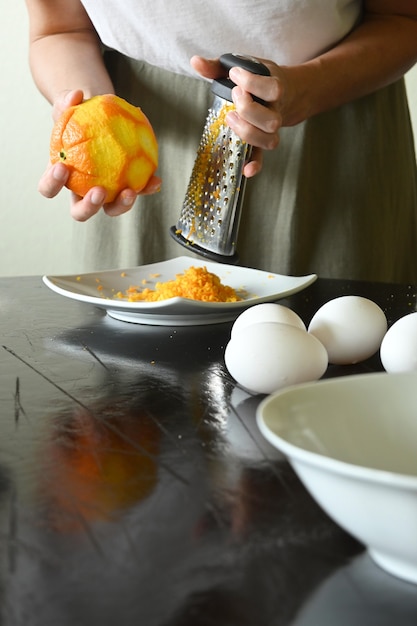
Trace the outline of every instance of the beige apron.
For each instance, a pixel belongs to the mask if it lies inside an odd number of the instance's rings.
[[[301,275],[314,272],[323,277],[417,283],[417,181],[415,155],[404,81],[399,82],[365,98],[313,118],[295,127],[282,129],[279,148],[265,154],[263,171],[256,177],[248,180],[237,248],[240,264],[282,274]],[[163,181],[161,192],[151,197],[142,197],[127,215],[111,219],[102,212],[86,223],[75,224],[74,265],[78,271],[95,271],[100,269],[135,266],[184,255],[198,259],[170,237],[169,229],[178,219],[211,97],[209,84],[203,81],[174,74],[124,57],[117,53],[108,53],[108,65],[118,94],[142,108],[152,123],[158,138],[160,155],[158,173]]]

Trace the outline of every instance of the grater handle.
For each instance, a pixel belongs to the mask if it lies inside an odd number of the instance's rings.
[[[229,70],[233,67],[241,67],[255,74],[266,76],[270,76],[270,71],[263,63],[252,57],[235,54],[227,53],[220,56],[220,62],[225,69]],[[225,77],[213,80],[211,89],[214,94],[225,100],[232,102],[232,90],[235,86],[235,83],[228,77]],[[260,104],[265,104],[265,102],[259,98],[253,96],[253,99]]]
[[[225,69],[229,70],[233,67],[240,67],[252,73],[261,75],[266,76],[270,76],[270,72],[268,68],[262,63],[253,57],[237,54],[227,53],[220,56],[220,63]]]

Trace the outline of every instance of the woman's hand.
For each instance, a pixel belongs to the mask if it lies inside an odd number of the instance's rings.
[[[260,171],[262,159],[260,151],[274,149],[278,145],[280,128],[297,124],[313,116],[331,110],[376,91],[400,79],[417,61],[417,3],[406,0],[364,0],[362,18],[355,28],[332,47],[315,57],[300,64],[291,66],[280,66],[270,61],[259,59],[270,69],[271,77],[258,76],[240,68],[232,68],[228,74],[236,86],[233,91],[233,99],[237,109],[227,115],[227,122],[242,139],[254,146],[252,161],[245,166],[244,172],[246,176],[251,176]],[[195,56],[191,60],[192,67],[205,78],[213,79],[227,75],[218,59],[210,60]],[[250,93],[265,101],[265,107],[252,100]]]
[[[85,221],[94,215],[102,208],[108,216],[118,216],[130,210],[139,194],[130,189],[123,190],[113,202],[104,204],[106,193],[102,187],[93,187],[83,198],[71,192],[71,216],[78,221]],[[39,182],[38,189],[42,195],[48,198],[56,197],[65,185],[69,176],[69,171],[63,162],[53,164],[49,163]],[[80,89],[63,93],[54,103],[52,115],[55,122],[66,108],[83,103],[83,93]],[[160,178],[153,176],[145,188],[141,191],[139,195],[149,195],[159,191],[161,184]]]
[[[227,122],[237,135],[253,147],[251,159],[244,167],[244,173],[246,177],[252,177],[262,169],[262,151],[275,149],[279,143],[279,131],[283,124],[283,113],[285,108],[287,89],[285,71],[272,62],[261,60],[270,70],[271,76],[267,77],[254,74],[239,67],[232,68],[229,73],[229,77],[236,85],[232,91],[232,95],[236,110],[229,112],[226,118]],[[205,78],[213,79],[223,76],[227,73],[218,60],[204,59],[195,55],[191,60],[192,67]],[[264,101],[265,105],[255,102],[251,95],[256,96]]]

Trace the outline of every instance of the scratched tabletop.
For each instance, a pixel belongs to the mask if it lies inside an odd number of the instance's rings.
[[[382,572],[369,558],[362,545],[336,526],[310,497],[283,456],[262,438],[255,423],[255,411],[263,396],[253,396],[236,386],[225,368],[223,357],[232,322],[196,327],[147,326],[116,321],[97,308],[52,293],[38,277],[0,278],[0,622],[2,626],[320,626],[417,624],[417,588]],[[292,307],[307,324],[318,307],[331,298],[347,294],[365,295],[381,305],[390,323],[415,309],[416,295],[413,286],[318,279],[314,285],[280,302]],[[378,354],[358,366],[329,367],[326,377],[381,370]]]

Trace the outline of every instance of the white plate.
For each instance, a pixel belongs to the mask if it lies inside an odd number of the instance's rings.
[[[316,274],[299,277],[286,276],[248,268],[211,262],[195,260],[189,257],[179,257],[167,261],[126,269],[119,269],[76,275],[52,276],[43,276],[44,283],[52,290],[61,295],[105,309],[108,315],[118,320],[140,324],[185,326],[218,323],[233,320],[245,309],[258,303],[274,301],[304,289],[318,279]],[[143,281],[147,281],[146,286],[152,288],[155,283],[175,279],[176,275],[185,271],[191,266],[206,267],[208,271],[217,274],[224,285],[228,285],[242,293],[242,301],[229,303],[205,302],[177,297],[157,302],[132,302],[114,297],[118,291],[124,293],[131,285],[141,286]]]

